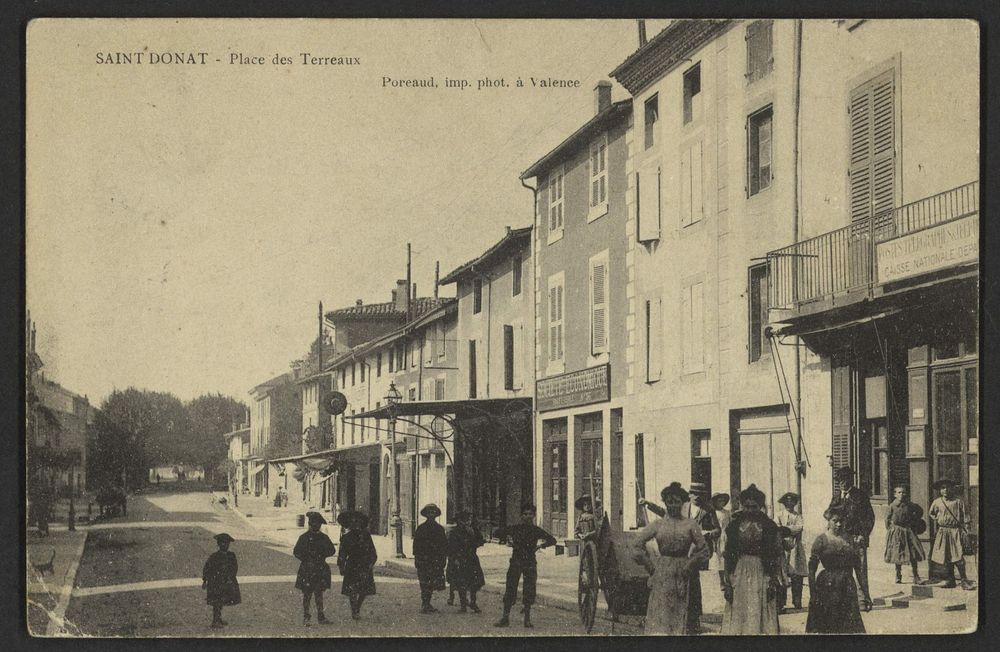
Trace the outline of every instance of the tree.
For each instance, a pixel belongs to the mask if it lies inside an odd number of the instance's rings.
[[[221,394],[207,394],[198,397],[189,402],[186,407],[190,417],[191,425],[188,447],[191,463],[199,465],[205,470],[206,475],[216,472],[219,464],[226,459],[227,450],[223,435],[234,430],[234,427],[243,421],[247,405],[235,399]]]

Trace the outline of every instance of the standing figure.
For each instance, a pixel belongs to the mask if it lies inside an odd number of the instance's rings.
[[[337,521],[348,532],[342,533],[337,564],[343,577],[341,593],[348,597],[353,619],[359,619],[361,606],[367,596],[376,594],[373,570],[374,565],[377,560],[377,553],[371,536],[367,529],[369,522],[368,516],[358,511],[349,511],[338,514]]]
[[[803,519],[797,508],[800,501],[799,495],[793,492],[787,492],[777,501],[782,508],[778,512],[776,516],[776,522],[779,527],[787,528],[787,534],[784,538],[785,560],[784,572],[791,587],[793,605],[795,609],[802,609],[803,578],[808,575],[808,562],[802,541]],[[778,597],[778,603],[779,611],[783,611],[787,603],[787,585],[783,584],[783,588]]]
[[[475,613],[481,613],[477,603],[477,593],[485,584],[484,574],[476,550],[484,544],[483,536],[472,526],[472,512],[465,510],[457,515],[457,526],[448,533],[448,560],[447,573],[450,584],[458,593],[460,601],[459,613],[467,613],[467,609]]]
[[[218,546],[218,550],[210,555],[203,568],[203,577],[202,588],[207,590],[206,603],[212,606],[213,616],[211,627],[218,629],[228,624],[221,616],[223,606],[237,605],[241,603],[241,597],[240,588],[237,580],[238,564],[235,554],[228,549],[234,539],[226,533],[220,533],[214,537]]]
[[[518,585],[522,576],[524,580],[522,601],[524,608],[524,627],[529,628],[533,627],[530,618],[531,608],[536,596],[537,568],[536,551],[554,545],[558,542],[552,535],[534,524],[536,509],[533,504],[525,503],[521,510],[521,522],[510,527],[500,528],[496,535],[502,540],[508,540],[513,549],[506,577],[506,584],[503,599],[503,614],[500,620],[495,623],[496,627],[509,627],[509,616],[511,608],[516,601]]]
[[[918,562],[926,559],[925,551],[918,537],[917,528],[922,533],[925,526],[922,518],[923,513],[920,507],[909,501],[907,488],[901,485],[894,488],[894,499],[887,509],[885,521],[887,532],[884,561],[895,566],[895,583],[902,583],[901,565],[910,565],[914,585],[922,583],[918,570]]]
[[[590,495],[584,494],[575,501],[575,506],[581,513],[576,524],[574,532],[577,539],[583,539],[588,535],[597,531],[597,524],[594,512],[592,499]]]
[[[834,473],[841,490],[833,496],[829,506],[824,513],[824,518],[829,519],[830,510],[835,507],[841,507],[845,534],[852,543],[861,563],[861,572],[865,577],[866,584],[868,575],[867,552],[870,535],[874,527],[875,517],[868,493],[859,487],[854,486],[854,470],[849,466],[843,466]],[[866,610],[870,608],[862,594],[858,594],[859,603],[865,605]]]
[[[441,511],[436,504],[430,503],[419,512],[426,520],[418,526],[413,536],[413,555],[421,592],[421,613],[427,614],[438,611],[431,605],[431,599],[434,591],[440,591],[446,589],[444,573],[447,557],[447,537],[444,529],[435,519],[441,515]]]
[[[960,575],[962,589],[973,590],[974,586],[967,578],[964,556],[967,552],[963,546],[962,532],[968,530],[971,520],[963,500],[952,493],[957,484],[949,479],[943,479],[933,483],[933,488],[941,494],[931,505],[927,515],[936,522],[936,533],[931,552],[931,560],[946,567],[949,577],[943,587],[953,589],[956,585],[954,574],[956,567]]]
[[[741,635],[778,634],[777,594],[781,589],[780,579],[785,557],[777,525],[762,510],[766,496],[752,484],[739,494],[740,510],[734,513],[724,535],[725,583],[724,593],[725,601],[721,633],[725,635]]]
[[[867,605],[871,604],[866,576],[861,570],[861,559],[857,554],[851,535],[847,534],[843,507],[834,507],[829,510],[828,529],[814,540],[808,564],[810,599],[806,627],[806,633],[865,633],[856,595],[860,587]],[[824,570],[817,576],[816,572],[820,563]],[[857,576],[857,586],[853,577]]]
[[[692,578],[696,576],[702,563],[707,561],[710,553],[700,526],[693,520],[682,515],[682,506],[688,499],[688,494],[678,482],[673,482],[660,493],[665,506],[664,516],[641,529],[633,541],[635,559],[644,565],[650,573],[648,583],[650,590],[645,623],[644,634],[674,635],[697,634],[698,622],[691,619],[689,615],[692,609],[690,605]],[[653,562],[646,553],[646,541],[655,539],[661,555]]]
[[[693,482],[690,487],[691,501],[688,510],[689,516],[699,526],[708,547],[708,556],[697,565],[697,572],[691,574],[690,581],[688,619],[688,632],[695,634],[700,631],[700,620],[702,613],[702,594],[700,578],[700,571],[709,570],[709,564],[711,552],[721,535],[721,528],[710,501],[708,487],[702,482]]]
[[[730,494],[723,492],[717,492],[711,495],[711,504],[714,510],[720,529],[720,536],[714,543],[712,556],[709,563],[709,569],[718,571],[720,590],[724,590],[725,586],[725,574],[723,557],[724,533],[731,519],[731,513],[725,508],[730,501]]]
[[[321,526],[327,522],[320,513],[312,511],[306,514],[308,521],[308,530],[300,536],[293,550],[293,556],[301,561],[294,587],[303,592],[303,623],[306,627],[311,625],[310,605],[311,597],[315,602],[318,623],[323,624],[328,623],[324,613],[323,592],[331,587],[331,571],[326,559],[336,553],[336,547],[326,534],[320,531]]]

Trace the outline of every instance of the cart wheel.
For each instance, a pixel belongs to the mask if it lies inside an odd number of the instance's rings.
[[[599,574],[596,545],[591,541],[585,543],[580,558],[578,604],[581,620],[587,633],[591,632],[595,622],[599,592]]]

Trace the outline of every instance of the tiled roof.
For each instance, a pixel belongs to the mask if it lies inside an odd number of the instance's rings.
[[[499,256],[509,245],[523,241],[528,242],[530,238],[532,226],[515,229],[508,229],[504,237],[481,255],[465,263],[446,275],[439,281],[439,285],[446,285],[457,281],[476,266],[486,264],[494,257]]]
[[[632,99],[627,99],[613,104],[602,112],[596,115],[556,147],[532,165],[519,176],[523,180],[543,174],[550,168],[558,163],[593,137],[599,131],[618,121],[626,119],[631,115]]]
[[[609,74],[634,95],[681,63],[685,62],[687,56],[729,28],[736,21],[725,19],[683,19],[675,21],[637,50]]]
[[[332,320],[387,318],[405,320],[407,314],[403,311],[395,311],[393,302],[378,303],[357,305],[326,312],[326,318]],[[449,299],[445,298],[422,297],[413,300],[412,305],[414,319],[436,308],[446,304]]]
[[[285,384],[291,381],[292,377],[292,373],[286,372],[269,380],[259,384],[250,390],[251,393],[259,392],[266,393],[265,390]]]

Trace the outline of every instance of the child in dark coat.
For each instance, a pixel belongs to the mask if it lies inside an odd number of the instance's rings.
[[[352,613],[352,618],[356,620],[360,618],[360,609],[366,596],[376,594],[373,572],[373,567],[377,559],[377,554],[371,535],[367,530],[369,519],[365,514],[355,511],[338,514],[338,523],[348,530],[342,537],[337,563],[343,578],[341,594],[348,596]]]
[[[906,564],[910,566],[914,584],[922,584],[917,563],[926,559],[926,554],[914,528],[924,525],[922,518],[923,514],[920,507],[909,501],[906,486],[897,486],[894,490],[894,501],[889,505],[885,519],[887,534],[884,561],[895,565],[895,583],[902,583],[901,567]]]
[[[221,618],[223,606],[240,604],[241,600],[240,590],[237,579],[238,563],[235,554],[229,551],[229,545],[234,539],[226,533],[220,533],[214,537],[219,549],[210,555],[203,568],[203,579],[202,588],[207,590],[206,603],[212,606],[213,612],[212,628],[221,628],[228,623]]]
[[[303,624],[308,627],[311,623],[310,606],[311,597],[315,600],[318,624],[328,623],[324,613],[323,592],[331,587],[331,571],[325,560],[336,552],[335,546],[326,534],[320,531],[321,526],[327,522],[319,512],[307,512],[309,530],[300,536],[293,550],[293,555],[301,562],[297,575],[295,587],[303,592]]]
[[[447,575],[452,586],[457,590],[460,600],[459,613],[467,613],[467,609],[475,613],[481,613],[477,603],[477,593],[485,584],[484,575],[476,550],[484,544],[483,536],[472,526],[472,514],[468,511],[462,511],[456,516],[457,524],[448,535],[448,558]]]
[[[427,519],[417,527],[413,537],[413,553],[421,594],[421,613],[433,613],[437,611],[431,604],[432,592],[446,589],[444,573],[447,557],[447,538],[444,528],[435,521],[441,514],[441,510],[434,504],[427,504],[419,514]]]

